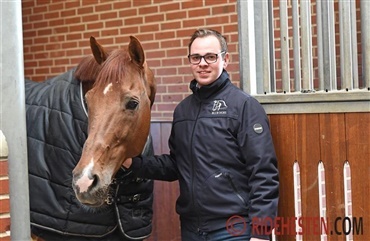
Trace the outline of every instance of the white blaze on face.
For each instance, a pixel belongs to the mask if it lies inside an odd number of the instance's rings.
[[[93,157],[90,162],[85,168],[83,171],[82,176],[77,180],[76,184],[79,188],[80,193],[86,192],[93,182],[95,180],[89,178],[89,174],[91,173],[94,166]]]
[[[105,88],[103,92],[104,95],[106,95],[108,91],[112,88],[112,83],[109,83]]]

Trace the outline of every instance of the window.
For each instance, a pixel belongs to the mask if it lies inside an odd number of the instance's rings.
[[[238,0],[240,66],[241,86],[245,91],[253,95],[264,107],[268,114],[291,113],[356,112],[370,112],[370,16],[366,13],[370,12],[370,1],[348,1],[344,0],[334,1],[248,1]]]

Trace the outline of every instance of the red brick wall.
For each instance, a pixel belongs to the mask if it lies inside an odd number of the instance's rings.
[[[104,45],[111,49],[125,47],[129,39],[129,35],[134,35],[140,39],[146,52],[147,61],[154,71],[158,86],[156,102],[153,108],[153,119],[170,119],[174,108],[178,102],[190,93],[188,85],[192,77],[186,57],[188,53],[187,46],[190,36],[195,29],[202,27],[213,28],[223,33],[228,39],[231,56],[231,63],[227,68],[234,83],[239,86],[238,25],[236,0],[175,1],[169,0],[142,0],[102,1],[92,0],[74,1],[22,0],[23,18],[24,50],[25,76],[34,80],[41,81],[66,71],[77,64],[83,55],[90,54],[89,43],[89,38],[92,34]]]
[[[0,241],[10,241],[10,232],[9,234],[10,226],[10,217],[9,186],[8,172],[7,149],[7,144],[5,140],[2,132],[0,130]]]

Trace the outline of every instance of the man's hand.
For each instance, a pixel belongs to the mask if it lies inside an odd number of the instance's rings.
[[[265,239],[253,238],[253,237],[249,240],[252,241],[267,241]]]
[[[129,158],[125,160],[122,164],[123,167],[127,169],[129,169],[132,163],[132,158]]]

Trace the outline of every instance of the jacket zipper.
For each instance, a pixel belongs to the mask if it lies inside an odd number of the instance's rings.
[[[200,112],[202,105],[202,101],[200,101],[199,107],[195,122],[193,128],[191,138],[191,148],[192,166],[192,202],[197,214],[197,231],[200,232],[200,222],[198,206],[195,201],[195,186],[194,182],[195,178],[195,164],[196,164],[194,160],[196,160],[196,158],[194,155],[194,150],[193,146],[194,142],[194,134],[195,130],[198,120]]]
[[[233,190],[237,197],[241,200],[244,205],[246,205],[246,203],[244,199],[240,194],[240,193],[236,187],[229,174],[227,173],[225,173],[225,175],[227,178],[232,187]]]

